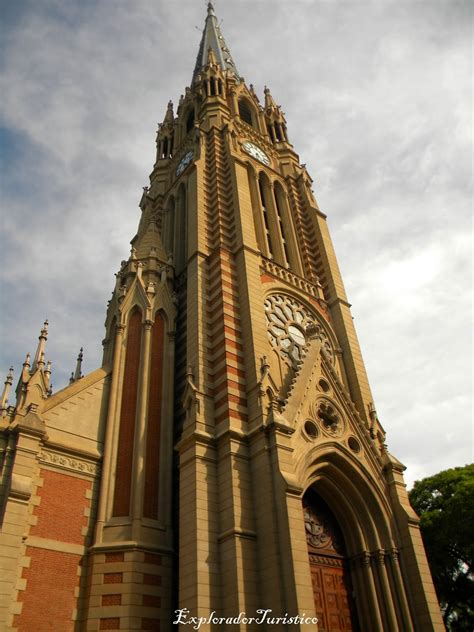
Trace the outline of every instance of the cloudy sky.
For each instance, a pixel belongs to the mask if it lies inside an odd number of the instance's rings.
[[[286,113],[290,139],[314,179],[317,200],[328,217],[368,371],[379,417],[387,432],[389,449],[408,466],[407,482],[472,460],[471,375],[471,302],[470,179],[472,85],[471,74],[472,2],[449,0],[405,1],[215,0],[215,8],[240,74],[262,94],[266,83]],[[126,258],[139,218],[138,202],[154,161],[155,131],[170,98],[176,102],[191,78],[206,11],[204,0],[7,0],[2,3],[2,79],[3,109],[1,131],[2,177],[1,297],[2,379],[11,363],[17,378],[26,351],[34,353],[41,324],[48,317],[51,326],[46,356],[52,360],[54,390],[66,385],[80,346],[85,346],[85,373],[100,365],[105,309],[121,259]]]

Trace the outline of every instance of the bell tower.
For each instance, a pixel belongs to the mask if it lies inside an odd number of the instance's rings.
[[[178,512],[178,607],[202,618],[214,611],[222,618],[268,609],[273,617],[316,614],[324,630],[442,630],[442,625],[414,513],[409,506],[403,480],[403,467],[387,450],[384,430],[378,420],[327,222],[312,192],[312,180],[291,144],[285,116],[266,86],[263,104],[238,71],[212,7],[210,3],[190,88],[181,96],[175,118],[170,105],[158,133],[158,151],[146,202],[154,208],[165,251],[173,263],[176,306],[174,443],[177,454],[176,497]],[[268,629],[289,629],[284,622],[267,621]],[[240,622],[239,630],[255,630],[255,623]],[[220,629],[210,623],[202,629]],[[305,629],[295,622],[291,629]]]
[[[45,323],[33,365],[26,359],[18,387],[16,405],[6,406],[13,378],[9,372],[2,398],[2,505],[8,553],[4,566],[7,603],[0,612],[7,629],[44,631],[53,620],[58,630],[170,630],[189,622],[191,616],[203,617],[200,630],[267,630],[442,631],[443,627],[415,515],[408,502],[401,463],[387,450],[385,434],[376,412],[327,222],[314,197],[311,178],[292,145],[285,115],[266,86],[262,101],[239,73],[210,1],[192,80],[175,109],[170,100],[158,131],[156,161],[140,202],[141,217],[128,260],[122,262],[107,310],[102,368],[82,377],[82,349],[69,386],[51,395],[49,363],[45,365],[44,348],[49,326]],[[61,611],[50,605],[55,588],[47,579],[61,568]]]

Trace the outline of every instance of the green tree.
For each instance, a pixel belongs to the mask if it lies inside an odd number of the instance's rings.
[[[453,632],[473,632],[474,623],[474,463],[463,467],[453,468],[416,482],[409,494],[411,504],[420,517],[420,527],[433,579],[447,629]]]

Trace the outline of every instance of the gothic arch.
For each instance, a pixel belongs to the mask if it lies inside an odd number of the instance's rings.
[[[301,487],[305,492],[311,488],[322,498],[336,518],[344,538],[355,592],[359,618],[367,624],[367,629],[374,632],[381,630],[412,629],[408,612],[406,583],[398,559],[398,537],[392,514],[380,488],[369,472],[345,449],[334,442],[312,450],[301,457],[296,466],[296,480],[302,483]],[[300,531],[304,533],[303,517],[301,518]]]
[[[322,446],[316,447],[301,459],[297,467],[304,480],[303,489],[313,488],[321,496],[333,512],[342,528],[349,555],[357,555],[364,551],[374,551],[382,548],[390,550],[394,545],[391,533],[389,511],[383,498],[378,492],[376,485],[368,473],[362,469],[358,460],[338,443],[327,443]]]
[[[125,326],[129,323],[131,315],[135,308],[140,311],[143,323],[150,305],[149,300],[146,294],[142,279],[137,274],[133,279],[131,284],[126,291],[123,301],[119,304],[120,324],[125,325]],[[136,264],[138,267],[139,263],[137,260]]]

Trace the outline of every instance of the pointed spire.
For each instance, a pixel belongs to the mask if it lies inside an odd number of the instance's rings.
[[[44,366],[44,360],[45,344],[47,339],[48,329],[48,320],[45,320],[43,327],[40,333],[38,345],[37,349],[33,363],[32,371],[34,373],[42,361]]]
[[[82,378],[81,367],[82,369],[83,353],[83,349],[81,346],[80,351],[77,360],[76,367],[74,375],[74,381],[76,381]]]
[[[223,70],[227,70],[231,72],[239,79],[238,72],[230,52],[226,44],[220,28],[213,4],[209,2],[207,8],[207,15],[194,70],[191,85],[195,84],[199,73],[209,62],[209,50],[211,50],[217,62]]]
[[[13,367],[11,366],[7,374],[0,402],[0,412],[4,417],[4,412],[6,413],[8,402],[9,395],[13,380]]]

